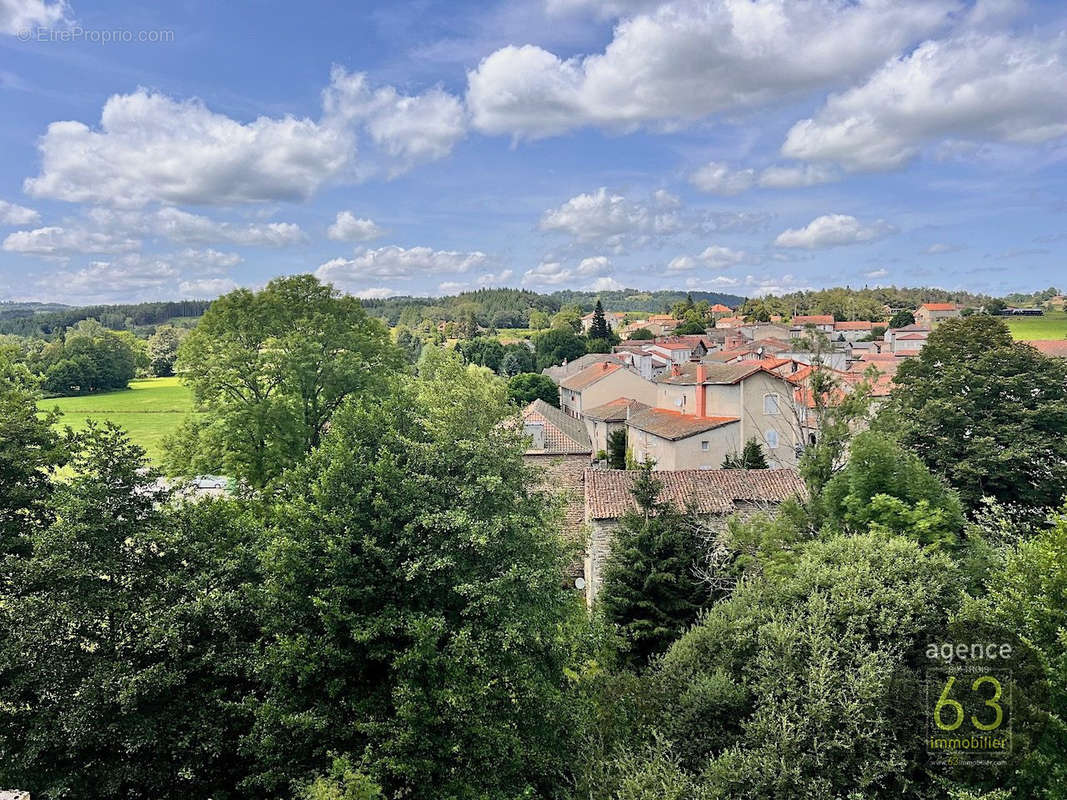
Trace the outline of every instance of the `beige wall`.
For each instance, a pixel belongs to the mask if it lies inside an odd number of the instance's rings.
[[[614,431],[625,428],[625,423],[621,422],[609,422],[598,420],[594,420],[587,418],[583,418],[588,433],[592,444],[593,455],[595,459],[597,453],[602,450],[607,451],[607,439]]]
[[[764,373],[757,373],[739,384],[742,413],[740,438],[742,443],[753,436],[763,444],[770,467],[794,467],[796,463],[795,446],[801,441],[793,395],[793,385],[781,378]],[[779,414],[765,414],[764,396],[768,394],[777,394],[779,399]],[[778,447],[772,449],[769,435],[772,431],[777,433]],[[709,387],[709,398],[712,389],[717,387]]]
[[[656,400],[656,384],[627,369],[620,369],[609,374],[578,392],[561,388],[561,400],[578,414],[585,408],[592,408],[622,397],[626,397],[653,406]],[[570,398],[572,394],[576,396],[573,402]]]
[[[739,435],[740,427],[738,423],[721,426],[683,439],[672,441],[632,427],[628,427],[628,445],[634,460],[643,461],[649,458],[656,460],[656,470],[685,470],[707,468],[720,468],[727,454],[738,452],[743,443]],[[708,449],[703,449],[706,441]]]

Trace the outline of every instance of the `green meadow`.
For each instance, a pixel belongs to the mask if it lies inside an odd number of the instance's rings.
[[[1048,339],[1067,339],[1067,312],[1060,312],[1052,311],[1040,317],[1007,317],[1003,318],[1011,330],[1015,340]]]
[[[127,430],[133,441],[145,449],[150,459],[157,465],[162,454],[162,439],[174,431],[193,407],[192,392],[175,377],[146,379],[131,381],[129,390],[74,397],[42,399],[37,406],[43,411],[56,407],[64,414],[57,427],[69,426],[77,430],[84,428],[87,419],[101,421],[110,420]]]

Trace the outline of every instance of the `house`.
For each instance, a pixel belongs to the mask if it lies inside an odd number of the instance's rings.
[[[635,370],[616,359],[614,363],[598,363],[565,378],[560,382],[560,408],[572,417],[580,418],[583,409],[596,407],[620,397],[629,397],[650,405],[655,402],[656,384],[642,376]]]
[[[915,324],[933,330],[942,320],[961,317],[961,308],[953,303],[923,303],[914,313]]]
[[[551,366],[542,370],[542,374],[551,378],[557,385],[566,377],[577,373],[595,364],[602,363],[620,363],[618,358],[612,354],[591,353],[584,355],[569,362],[565,362],[561,365]]]
[[[648,409],[647,405],[631,398],[621,397],[602,405],[590,408],[583,412],[582,419],[586,426],[587,433],[591,441],[594,454],[608,450],[608,439],[613,433],[625,429],[627,420],[631,413]]]
[[[666,359],[671,363],[684,363],[690,360],[694,354],[694,346],[689,343],[678,341],[672,341],[668,339],[658,339],[644,349],[648,352],[653,353]]]
[[[853,342],[873,335],[874,323],[870,321],[845,321],[834,323],[832,338],[836,341],[844,341]]]
[[[657,353],[652,353],[646,349],[655,340],[628,340],[613,348],[613,354],[618,360],[634,369],[647,380],[651,380],[656,376],[666,370],[670,363],[669,359]]]
[[[628,444],[632,457],[638,461],[653,459],[659,470],[717,468],[729,454],[740,452],[748,438],[756,438],[764,447],[769,463],[781,466],[794,466],[801,434],[793,407],[793,387],[787,380],[757,361],[728,364],[689,363],[675,366],[656,379],[657,394],[649,409],[630,413],[627,423]]]
[[[1030,340],[1025,342],[1033,347],[1047,356],[1059,358],[1067,358],[1067,340]]]
[[[895,353],[921,350],[926,342],[928,334],[919,333],[897,334],[893,339],[892,352]]]
[[[741,327],[741,332],[749,339],[755,341],[766,339],[772,339],[788,341],[791,337],[791,330],[789,326],[779,324],[765,323],[747,323]]]
[[[689,508],[699,515],[712,531],[721,530],[729,516],[735,513],[748,514],[767,507],[779,505],[789,499],[804,496],[805,486],[798,473],[791,469],[747,470],[714,470],[659,471],[656,476],[663,486],[660,501],[673,503],[677,508]],[[618,521],[627,511],[637,510],[632,491],[636,471],[591,469],[586,472],[584,486],[584,520],[588,530],[587,553],[584,568],[588,603],[592,605],[603,582],[604,568],[609,557]]]
[[[625,314],[621,312],[609,312],[605,311],[604,315],[607,326],[612,331],[616,331],[623,326],[625,318]],[[581,318],[581,322],[583,333],[588,334],[592,326],[595,314],[590,313],[585,315]]]
[[[732,328],[740,328],[746,324],[743,317],[724,317],[716,320],[715,327],[727,329]]]
[[[835,321],[833,315],[797,315],[792,318],[791,323],[791,333],[794,337],[804,335],[809,328],[813,328],[821,333],[832,334],[834,329]]]
[[[917,323],[899,328],[891,328],[887,330],[883,338],[884,345],[882,349],[883,353],[894,354],[898,352],[916,352],[922,348],[931,332],[930,327]],[[902,341],[898,345],[898,339]]]
[[[733,313],[733,311],[730,307],[720,303],[716,303],[710,307],[709,312],[716,318],[723,316],[727,316]]]

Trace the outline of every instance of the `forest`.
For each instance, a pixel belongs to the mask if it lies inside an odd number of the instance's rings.
[[[122,429],[105,423],[65,432],[34,409],[41,378],[0,352],[0,785],[28,789],[34,798],[453,799],[663,800],[742,798],[1063,799],[1067,793],[1067,530],[1067,364],[1014,341],[1000,319],[981,314],[943,323],[898,374],[892,395],[876,406],[862,387],[843,397],[831,374],[819,375],[819,440],[802,454],[803,496],[711,528],[692,511],[666,503],[653,465],[637,465],[633,510],[621,519],[601,598],[590,610],[564,577],[580,546],[561,526],[561,506],[523,457],[527,446],[507,382],[453,350],[426,343],[413,363],[363,305],[303,275],[221,297],[179,344],[175,369],[193,391],[201,415],[171,444],[170,463],[186,475],[219,469],[236,487],[223,498],[193,500],[179,484],[163,483]],[[962,623],[999,633],[1027,658],[1016,679],[1012,757],[990,771],[947,768],[929,754],[914,716],[926,698],[902,693],[916,678],[908,653],[930,631],[952,631]],[[972,699],[947,688],[936,709],[947,720]]]

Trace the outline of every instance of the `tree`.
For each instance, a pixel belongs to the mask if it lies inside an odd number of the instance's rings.
[[[532,309],[529,315],[529,327],[534,330],[541,330],[548,329],[551,325],[551,320],[549,316],[546,312],[536,309]]]
[[[611,332],[607,323],[601,301],[597,299],[593,313],[593,319],[588,332],[588,338],[592,340],[597,339],[609,340]]]
[[[707,327],[702,321],[693,321],[689,321],[675,329],[674,333],[677,335],[704,335]]]
[[[563,667],[569,662],[565,631],[577,607],[561,580],[566,560],[546,498],[529,490],[535,478],[523,461],[525,445],[520,429],[504,424],[512,415],[501,380],[464,366],[455,354],[431,350],[420,377],[379,396],[354,399],[335,417],[322,447],[286,477],[273,508],[269,547],[264,556],[267,641],[262,673],[266,683],[256,733],[262,784],[269,794],[326,763],[329,752],[351,756],[389,797],[550,797],[567,760]]]
[[[587,352],[584,340],[568,328],[554,328],[535,336],[534,341],[537,364],[541,369],[578,358]]]
[[[36,380],[23,365],[14,363],[0,351],[0,596],[5,596],[8,588],[1,559],[7,554],[26,554],[31,532],[43,526],[52,518],[54,511],[50,502],[53,486],[49,472],[66,462],[66,448],[54,429],[60,415],[56,409],[39,416],[37,409],[39,394]]]
[[[893,314],[888,323],[888,327],[892,329],[902,328],[911,325],[915,324],[915,320],[913,312],[906,310],[900,310]]]
[[[252,693],[250,666],[257,629],[254,610],[247,600],[257,584],[250,544],[256,540],[255,529],[244,524],[238,511],[226,503],[171,504],[146,467],[144,455],[119,428],[92,424],[71,439],[73,478],[54,489],[55,520],[31,532],[31,551],[14,564],[15,589],[0,604],[0,765],[0,784],[23,786],[44,797],[230,798],[249,770],[238,745],[252,723],[244,702]]]
[[[852,440],[848,464],[829,480],[820,498],[829,524],[834,529],[855,531],[878,530],[901,536],[914,536],[920,544],[951,548],[957,543],[964,526],[964,513],[958,496],[933,475],[917,456],[904,450],[889,438],[874,432],[867,431],[859,434]]]
[[[661,653],[693,623],[708,597],[694,570],[698,556],[695,522],[690,515],[659,499],[663,484],[653,476],[651,463],[646,462],[640,469],[633,483],[632,492],[638,508],[620,518],[612,551],[605,569],[604,584],[598,597],[598,605],[607,620],[616,627],[621,636],[624,662],[635,668],[643,668],[655,654]]]
[[[147,354],[149,361],[149,368],[154,376],[161,377],[173,375],[174,367],[178,355],[178,351],[184,332],[177,328],[168,325],[159,327],[147,341]]]
[[[573,333],[578,334],[582,329],[582,312],[580,307],[576,305],[571,305],[563,308],[551,317],[551,325],[553,329],[568,329]]]
[[[630,332],[628,338],[632,340],[651,340],[655,338],[654,334],[647,328],[638,328]]]
[[[524,343],[510,343],[504,347],[505,354],[500,363],[499,373],[506,377],[510,377],[516,374],[526,372],[534,372],[536,368],[536,359],[530,348]]]
[[[933,472],[958,491],[966,507],[975,509],[986,495],[1005,503],[1050,508],[1059,505],[1067,488],[1067,362],[1046,357],[1028,345],[1013,342],[1007,327],[999,318],[980,315],[944,321],[930,336],[919,355],[902,364],[894,380],[896,385],[879,423],[897,434],[902,445],[916,453]]]
[[[769,468],[762,446],[757,439],[753,437],[746,441],[741,453],[727,454],[721,466],[725,469],[765,469]]]
[[[608,461],[609,467],[613,469],[626,469],[627,441],[626,429],[623,427],[609,434],[606,440]]]
[[[998,316],[1003,313],[1007,306],[1003,300],[997,299],[992,299],[983,305],[983,310],[987,315]]]
[[[523,408],[535,399],[541,399],[558,408],[559,404],[559,391],[557,386],[548,376],[537,373],[521,373],[511,377],[507,384],[507,394],[510,401]]]
[[[405,326],[398,326],[396,330],[395,342],[405,359],[409,364],[413,364],[417,363],[422,352],[423,342],[411,329]]]
[[[49,344],[31,363],[43,376],[41,387],[45,392],[57,395],[74,395],[128,388],[129,381],[136,375],[136,356],[127,336],[107,330],[94,319],[85,319],[67,331],[63,339]]]
[[[177,366],[193,390],[197,405],[209,421],[200,441],[215,468],[260,488],[317,446],[333,414],[349,397],[382,389],[401,366],[402,358],[383,325],[367,316],[358,299],[342,295],[309,275],[274,279],[260,293],[241,288],[216,300],[182,345]]]

